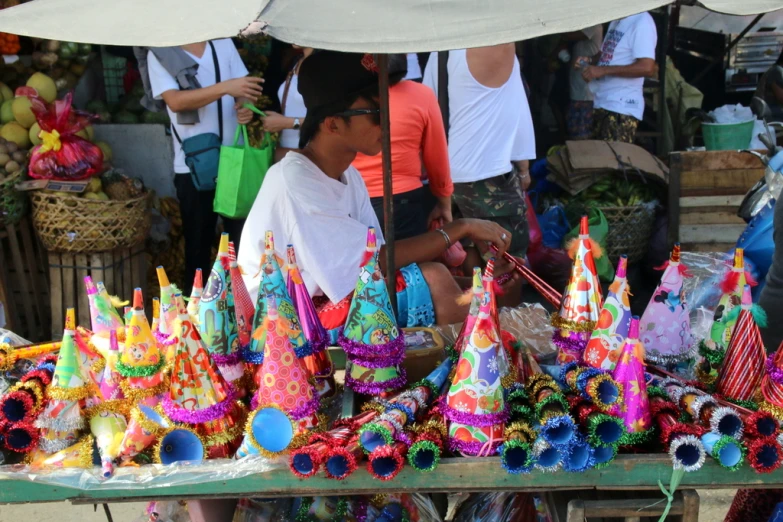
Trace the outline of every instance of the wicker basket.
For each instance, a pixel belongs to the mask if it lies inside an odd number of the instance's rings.
[[[25,192],[20,192],[15,189],[15,185],[23,180],[24,169],[10,175],[0,182],[0,225],[13,225],[19,222],[26,213],[28,206],[28,200]]]
[[[615,264],[621,255],[627,255],[629,263],[639,261],[644,257],[648,250],[655,218],[655,209],[651,204],[625,207],[598,207],[605,215],[609,225],[609,230],[606,240],[606,250],[610,260]]]
[[[48,251],[59,252],[88,253],[109,251],[117,248],[133,246],[143,241],[149,231],[150,221],[148,210],[149,193],[130,200],[96,200],[79,197],[74,195],[40,191],[31,194],[33,223],[37,233]]]

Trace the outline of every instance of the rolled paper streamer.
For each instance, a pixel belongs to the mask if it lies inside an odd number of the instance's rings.
[[[58,341],[56,342],[50,342],[26,346],[16,347],[0,344],[0,371],[10,370],[18,359],[34,359],[42,355],[59,351],[62,342]]]
[[[101,458],[102,475],[106,478],[110,477],[113,473],[113,461],[119,456],[121,446],[127,426],[127,421],[122,415],[110,411],[106,411],[95,415],[90,419],[90,430],[98,447]]]
[[[171,428],[164,433],[155,449],[155,460],[165,465],[180,462],[189,462],[198,463],[206,458],[205,448],[200,436],[195,431],[185,428]]]
[[[31,391],[24,389],[15,389],[0,397],[0,423],[6,423],[8,424],[22,422],[31,422],[34,420],[36,411],[35,406],[35,399]]]
[[[301,479],[308,478],[314,476],[328,457],[330,446],[323,442],[308,445],[291,451],[289,457],[289,467],[294,475]]]
[[[268,406],[252,412],[248,419],[243,442],[234,458],[241,458],[247,455],[261,454],[267,457],[278,455],[288,449],[294,437],[296,427],[287,414],[277,407]]]
[[[603,373],[596,369],[590,368],[580,373],[576,381],[578,389],[583,396],[590,399],[596,406],[603,411],[607,411],[621,407],[623,400],[623,394],[622,385],[613,379],[609,374]]]
[[[616,458],[617,452],[617,446],[593,446],[593,456],[595,460],[594,469],[601,469],[607,467]]]
[[[691,472],[698,471],[703,465],[706,459],[706,450],[700,439],[693,435],[678,435],[673,438],[668,451],[672,461],[675,470],[681,469],[687,472]]]
[[[563,459],[563,470],[570,472],[583,472],[595,466],[595,462],[594,451],[592,447],[585,438],[577,435],[574,439],[568,450],[567,456]]]
[[[118,457],[124,462],[128,462],[134,457],[153,445],[153,444],[165,430],[169,426],[167,421],[151,407],[141,404],[131,411],[130,421],[127,426],[119,448]]]
[[[533,445],[536,439],[536,433],[529,424],[522,422],[516,422],[508,425],[505,431],[505,440],[502,446],[498,450],[501,460],[501,466],[508,472],[513,474],[526,473],[531,472],[533,465]]]
[[[767,437],[777,437],[780,430],[780,423],[772,414],[766,411],[758,411],[744,417],[745,431],[745,436],[751,439]]]
[[[735,409],[730,407],[724,406],[712,409],[710,417],[709,429],[716,434],[729,436],[738,439],[742,438],[744,426],[743,420]]]
[[[780,444],[775,438],[768,437],[755,439],[748,442],[748,460],[752,468],[758,473],[769,473],[779,468],[783,457],[783,451]]]
[[[564,460],[567,455],[567,449],[562,447],[559,448],[551,445],[542,439],[538,439],[533,446],[533,456],[535,468],[545,472],[555,472],[562,468]]]
[[[342,480],[348,477],[357,469],[358,465],[364,457],[364,452],[357,438],[353,438],[344,446],[336,446],[331,448],[328,453],[324,465],[325,474],[327,478],[338,480]]]
[[[731,437],[718,435],[714,433],[708,433],[701,436],[701,440],[707,453],[713,457],[721,466],[731,471],[735,471],[740,468],[744,460],[746,450],[743,443]]]
[[[554,446],[563,447],[571,445],[577,430],[573,419],[569,415],[559,414],[542,418],[540,430],[541,436],[550,444]]]
[[[18,453],[29,453],[35,450],[38,446],[40,435],[39,431],[31,424],[27,422],[19,422],[8,425],[3,432],[1,439],[4,447],[10,451]]]
[[[593,411],[586,416],[583,424],[586,428],[590,442],[595,446],[614,446],[620,443],[627,432],[621,419],[597,411]]]
[[[382,446],[377,448],[370,453],[368,457],[367,469],[374,478],[385,481],[391,480],[399,474],[403,467],[408,448],[405,443],[397,441],[392,445]]]

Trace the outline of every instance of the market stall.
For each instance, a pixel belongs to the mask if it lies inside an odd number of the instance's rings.
[[[251,324],[265,329],[260,340],[236,329],[231,281],[238,294],[240,285],[225,236],[207,287],[221,289],[228,309],[203,298],[190,310],[169,283],[165,270],[158,271],[161,308],[150,325],[144,313],[142,292],[134,292],[130,315],[116,310],[105,289],[84,285],[90,301],[89,317],[77,323],[72,309],[65,317],[64,337],[57,358],[20,371],[17,416],[33,416],[49,451],[32,448],[36,432],[12,422],[21,439],[5,439],[18,450],[35,450],[30,466],[5,473],[0,502],[70,500],[87,502],[161,498],[322,495],[415,491],[539,490],[543,488],[659,489],[677,475],[681,487],[779,487],[776,475],[758,475],[778,468],[783,458],[777,420],[743,409],[752,405],[746,389],[736,389],[734,373],[716,378],[722,395],[743,405],[734,409],[707,391],[715,379],[696,389],[645,366],[639,319],[631,319],[622,256],[606,301],[602,299],[587,218],[580,222],[571,275],[563,294],[525,273],[542,293],[566,298],[550,323],[559,367],[542,367],[517,340],[504,335],[492,304],[492,271],[474,273],[473,310],[449,357],[417,383],[404,387],[405,336],[393,328],[382,339],[371,336],[372,322],[391,317],[393,292],[386,293],[376,262],[374,231],[368,232],[367,257],[355,291],[356,323],[340,341],[348,360],[346,387],[374,398],[362,413],[348,393],[341,420],[328,432],[316,414],[320,392],[305,385],[308,375],[325,382],[331,375],[322,332],[305,313],[312,304],[297,287],[295,257],[290,257],[285,283],[272,238],[268,236],[263,275],[275,289],[271,300],[260,299]],[[445,48],[459,43],[444,36],[441,42],[393,41],[400,33],[377,31],[390,42],[368,39],[351,42],[316,40],[324,26],[341,38],[350,33],[324,22],[346,14],[332,7],[306,4],[319,24],[310,31],[287,17],[289,7],[272,1],[260,12],[270,34],[306,45],[384,52]],[[185,10],[196,21],[213,14],[211,23],[193,24],[187,37],[176,30],[160,33],[169,44],[192,39],[195,32],[228,34],[254,20],[257,12],[239,7],[222,21],[205,3],[205,10]],[[474,45],[512,40],[530,31],[567,30],[605,15],[573,12],[548,28],[479,31],[458,41]],[[733,318],[714,318],[720,329],[732,321],[754,333],[758,330],[740,262],[725,297],[743,303]],[[429,450],[481,456],[477,458],[443,458],[430,473],[403,462],[417,438],[426,432]],[[137,38],[132,43],[150,43],[150,26],[142,30],[130,7],[113,6],[128,10],[123,32],[112,35],[104,24],[89,38],[95,42]],[[386,59],[379,57],[387,210],[391,200]],[[123,461],[133,460],[157,442],[154,457],[168,464],[114,467],[121,457],[111,443],[120,437],[131,448]],[[64,6],[56,0],[40,1],[0,14],[0,29],[22,32],[21,20],[43,4]],[[343,459],[351,464],[308,478],[296,455]],[[679,247],[674,247],[660,290],[678,296],[683,274]],[[303,391],[275,400],[275,370],[283,360],[290,381]],[[651,357],[662,366],[694,355],[681,337],[680,351],[650,350]],[[758,362],[759,344],[753,335],[725,345],[725,358],[748,350]],[[222,322],[229,333],[248,336],[241,350],[207,326],[206,318]],[[155,400],[130,414],[110,398],[117,389],[137,401]],[[494,356],[479,387],[473,369],[488,351],[505,361],[502,373]],[[712,420],[720,408],[747,429],[745,437]],[[274,429],[291,434],[283,443],[252,421],[262,411]],[[584,357],[593,339],[612,348],[598,358]],[[100,471],[95,472],[92,439],[85,439],[86,416],[97,443]],[[518,3],[498,2],[497,19],[507,21]],[[40,27],[45,37],[67,29],[61,21],[48,27],[46,17]],[[652,7],[623,3],[611,17]],[[617,448],[647,449],[647,443],[659,451],[613,455]],[[377,434],[383,441],[369,452],[363,433]],[[274,324],[304,325],[299,331],[280,332]],[[202,389],[186,378],[195,374],[208,377]],[[59,464],[91,471],[48,472]],[[96,412],[118,423],[92,425]],[[250,407],[235,402],[239,388],[245,390]],[[669,313],[688,314],[684,303],[674,303]],[[392,460],[392,469],[372,465],[376,458]],[[176,450],[187,440],[188,458],[182,459]],[[245,376],[245,363],[257,379],[254,386]],[[227,460],[238,448],[250,457]],[[384,17],[359,8],[369,21]],[[204,460],[203,464],[175,465],[180,460]],[[742,465],[744,451],[750,445],[749,465]],[[760,372],[753,375],[755,385],[761,384],[764,358]],[[779,7],[742,5],[742,10]],[[175,433],[177,443],[160,444]],[[105,5],[91,5],[97,17]],[[95,398],[91,381],[104,396]],[[439,24],[455,20],[442,14]],[[472,20],[455,5],[454,12]],[[188,362],[206,361],[197,368]]]

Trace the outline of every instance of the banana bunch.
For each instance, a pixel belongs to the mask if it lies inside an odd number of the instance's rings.
[[[622,180],[614,178],[603,178],[578,195],[584,204],[602,207],[610,206],[623,207],[628,207],[641,205],[653,201],[657,199],[654,188],[650,184],[635,180]]]

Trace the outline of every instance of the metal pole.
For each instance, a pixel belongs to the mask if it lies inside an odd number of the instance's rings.
[[[449,51],[442,51],[438,53],[437,71],[438,77],[438,100],[443,120],[444,128],[448,139],[450,116],[449,107],[448,84],[448,65]]]
[[[739,42],[757,23],[764,15],[764,13],[757,15],[738,35],[728,46],[725,50],[721,58],[722,62],[730,52]],[[694,79],[689,82],[692,85],[697,85],[700,80],[716,65],[720,62],[714,59],[710,64],[705,67]]]
[[[389,105],[389,80],[388,55],[381,53],[378,57],[379,77],[379,99],[380,103],[383,177],[384,198],[383,202],[384,212],[384,235],[386,242],[386,274],[388,293],[395,316],[397,312],[396,291],[396,275],[394,241],[394,220],[393,193],[390,122]]]

